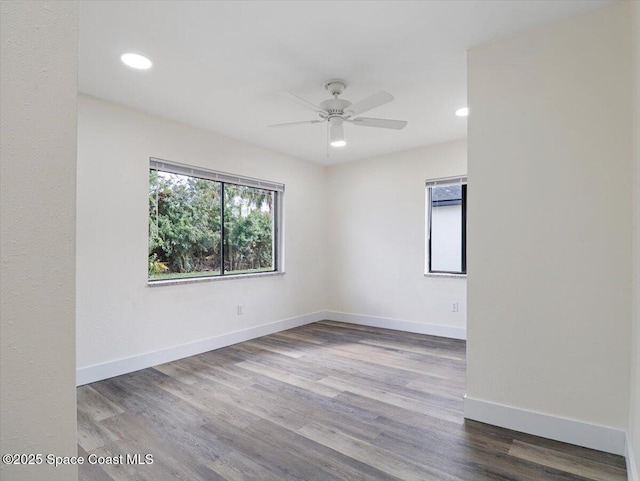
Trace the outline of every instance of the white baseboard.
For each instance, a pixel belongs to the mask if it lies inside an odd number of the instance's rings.
[[[248,340],[326,319],[326,311],[318,312],[273,322],[189,343],[137,355],[122,359],[115,360],[76,369],[76,382],[78,386],[98,381],[183,358],[231,345]]]
[[[466,339],[466,329],[371,316],[330,311],[318,311],[318,312],[286,319],[193,342],[133,356],[127,358],[115,360],[76,369],[76,382],[78,386],[106,379],[164,363],[224,347],[248,340],[322,320],[331,320],[356,324],[459,339]]]
[[[383,328],[436,336],[457,339],[466,340],[466,329],[464,328],[425,323],[373,316],[340,312],[332,311],[325,311],[326,319],[336,321],[366,326]]]
[[[624,431],[618,429],[550,415],[486,401],[465,396],[464,403],[464,417],[473,420],[521,432],[614,454],[624,456],[626,441]]]
[[[628,433],[626,435],[626,452],[625,454],[627,471],[628,481],[640,481],[640,473],[638,470],[638,466],[636,458],[635,460],[634,452]]]

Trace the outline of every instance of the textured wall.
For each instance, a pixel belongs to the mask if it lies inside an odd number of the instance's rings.
[[[75,339],[75,212],[77,57],[78,7],[77,2],[3,1],[1,5],[1,176],[0,190],[2,227],[0,241],[1,277],[1,449],[2,453],[39,453],[71,456],[76,454]],[[73,480],[78,472],[72,467],[52,467],[44,463],[38,466],[1,466],[0,477],[7,480]]]
[[[635,476],[632,481],[640,481],[640,1],[632,4],[633,11],[632,15],[633,23],[632,41],[634,46],[634,55],[633,62],[635,70],[634,83],[634,122],[633,126],[634,138],[634,164],[633,187],[633,283],[632,346],[630,416],[628,432],[628,438],[630,443],[629,450],[634,464],[632,468]]]

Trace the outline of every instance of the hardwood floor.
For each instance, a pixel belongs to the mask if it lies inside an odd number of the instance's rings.
[[[320,322],[78,388],[79,455],[118,456],[153,454],[153,464],[80,465],[80,480],[111,481],[152,480],[335,481],[354,480],[532,481],[627,480],[624,458],[462,419],[462,402],[465,386],[465,342],[461,341],[332,322]]]

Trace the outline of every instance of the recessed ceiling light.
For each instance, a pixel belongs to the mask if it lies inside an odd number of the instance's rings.
[[[342,147],[346,146],[346,141],[342,140],[336,140],[338,141],[333,141],[329,144],[334,147]]]
[[[469,113],[469,111],[468,107],[464,107],[457,110],[456,110],[455,114],[460,117],[467,117]]]
[[[151,60],[144,56],[139,54],[133,53],[126,53],[121,56],[122,62],[126,65],[132,68],[136,69],[145,70],[151,68],[152,64]]]

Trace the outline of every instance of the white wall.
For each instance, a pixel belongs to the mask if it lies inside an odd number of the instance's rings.
[[[209,132],[131,110],[81,95],[79,100],[77,230],[77,356],[81,382],[92,381],[94,375],[115,372],[95,368],[114,361],[160,351],[167,355],[145,358],[152,364],[165,360],[172,353],[183,356],[195,353],[192,348],[212,349],[206,342],[177,352],[174,347],[198,342],[237,331],[320,311],[326,306],[324,259],[326,232],[324,199],[325,168],[262,149]],[[285,238],[286,274],[282,276],[222,280],[194,284],[147,287],[147,232],[148,172],[150,156],[227,172],[285,183]],[[144,368],[144,359],[130,360],[118,364],[116,372]],[[243,315],[237,316],[237,304],[243,304]]]
[[[597,11],[469,50],[468,54],[469,152],[468,353],[468,394],[469,398],[613,428],[608,434],[620,433],[623,441],[629,413],[631,287],[631,67],[630,4],[622,2]]]
[[[42,2],[2,1],[1,6],[1,73],[0,214],[2,225],[0,240],[1,332],[0,367],[1,416],[0,453],[50,453],[60,456],[76,455],[75,338],[75,203],[78,2]],[[0,466],[0,478],[8,480],[70,480],[78,477],[75,467],[52,467],[44,462],[38,466]]]
[[[402,325],[394,325],[407,329],[415,328],[424,330],[424,326],[437,325],[455,328],[462,333],[466,325],[466,279],[425,277],[425,180],[466,174],[466,141],[459,140],[354,162],[329,167],[327,191],[329,238],[328,243],[328,283],[330,287],[328,309],[336,312],[404,321]],[[459,301],[459,312],[451,312],[451,304]]]
[[[632,347],[630,403],[630,411],[628,433],[628,471],[633,472],[632,481],[640,481],[640,2],[634,2],[632,15],[633,23],[632,41],[634,46],[634,60],[635,74],[633,82],[634,88],[634,120],[633,124],[634,140],[633,208],[633,280]]]

